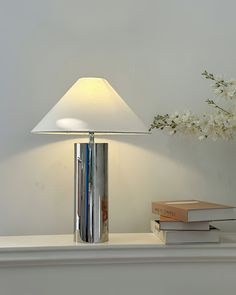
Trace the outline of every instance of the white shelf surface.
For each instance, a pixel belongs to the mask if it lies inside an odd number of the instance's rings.
[[[151,233],[123,233],[121,234],[110,234],[109,242],[101,244],[95,244],[75,243],[73,240],[73,235],[52,235],[30,236],[8,236],[0,237],[0,267],[11,266],[42,265],[68,265],[87,264],[146,263],[153,263],[170,262],[174,263],[199,262],[236,262],[236,233],[226,233],[222,234],[220,243],[204,244],[165,245],[155,236]]]

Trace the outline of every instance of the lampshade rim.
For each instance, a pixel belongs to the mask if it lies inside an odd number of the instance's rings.
[[[83,135],[85,134],[94,133],[98,135],[107,135],[105,134],[114,135],[123,135],[121,134],[128,135],[139,135],[137,134],[143,135],[147,135],[152,133],[148,131],[97,131],[93,130],[79,131],[51,131],[47,130],[43,131],[37,131],[31,130],[31,133],[36,134],[64,134],[68,135],[73,134]]]

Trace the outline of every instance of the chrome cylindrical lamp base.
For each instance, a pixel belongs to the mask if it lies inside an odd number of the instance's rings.
[[[74,231],[75,241],[91,243],[100,243],[108,241],[108,143],[83,143],[74,145],[75,153],[75,202]]]

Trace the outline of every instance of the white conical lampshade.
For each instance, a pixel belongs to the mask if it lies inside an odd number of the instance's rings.
[[[32,131],[34,133],[86,133],[90,132],[99,133],[147,133],[147,128],[143,123],[124,101],[122,99],[105,79],[99,78],[82,78],[77,81],[59,101],[43,118]]]

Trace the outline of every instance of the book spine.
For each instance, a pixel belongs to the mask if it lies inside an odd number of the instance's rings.
[[[171,218],[175,220],[181,221],[188,222],[188,212],[179,208],[174,208],[170,206],[163,204],[153,202],[152,205],[152,212],[157,214]]]

